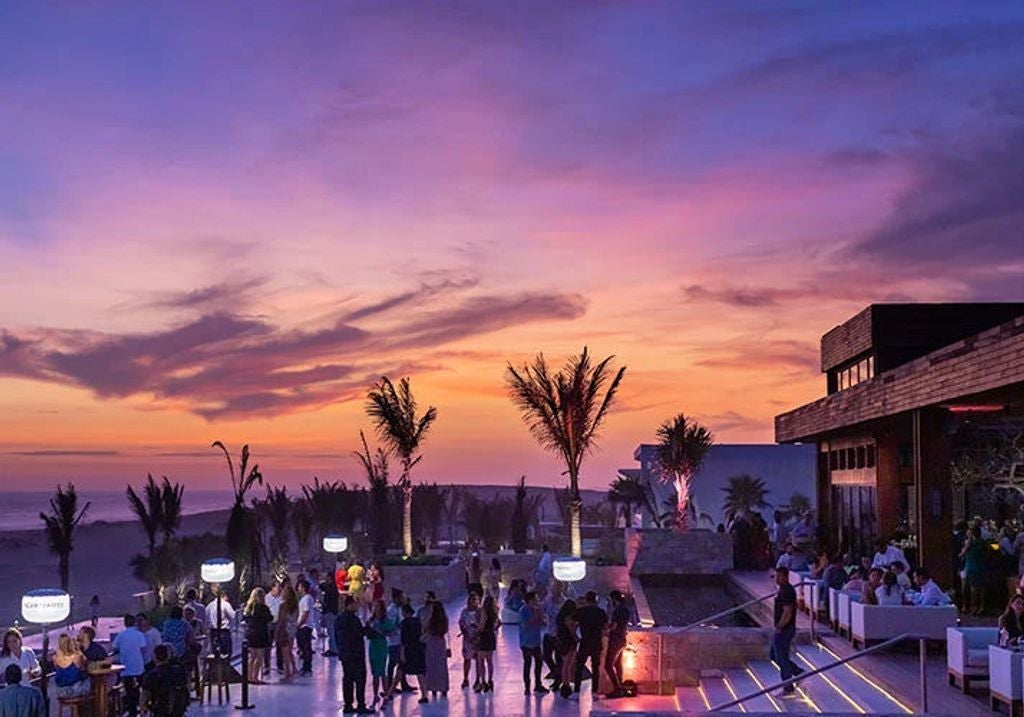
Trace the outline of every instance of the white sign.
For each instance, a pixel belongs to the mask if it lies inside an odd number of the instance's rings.
[[[553,560],[553,575],[555,579],[561,582],[574,582],[582,580],[586,574],[586,563],[582,558],[568,557],[560,557]]]
[[[344,536],[336,534],[333,534],[323,537],[323,551],[330,553],[340,553],[346,551],[348,547],[348,539]]]
[[[235,577],[235,567],[234,562],[228,559],[212,559],[203,563],[201,567],[201,576],[203,581],[209,583],[223,583],[230,582]]]
[[[37,624],[53,624],[61,622],[67,618],[70,613],[71,602],[69,593],[56,589],[40,589],[31,591],[24,595],[22,599],[22,617],[27,622]]]

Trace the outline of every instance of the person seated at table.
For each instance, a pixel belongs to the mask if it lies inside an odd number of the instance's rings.
[[[904,564],[898,561],[893,563],[889,566],[889,570],[896,576],[897,584],[905,591],[911,590],[913,586],[912,580],[906,571]]]
[[[827,598],[829,588],[841,590],[847,582],[847,573],[844,566],[842,556],[837,554],[830,560],[828,566],[823,570],[821,578],[823,599]]]
[[[79,647],[89,663],[102,662],[106,660],[108,656],[106,650],[95,641],[96,633],[93,627],[87,625],[80,628],[77,638]]]
[[[858,566],[850,576],[849,580],[842,585],[842,591],[858,592],[862,592],[865,584],[868,578],[868,569],[862,566]]]
[[[57,648],[54,658],[55,681],[58,697],[77,697],[90,694],[92,689],[91,682],[87,669],[87,661],[77,644],[67,633],[59,635]]]
[[[31,678],[40,673],[40,666],[34,651],[30,648],[23,646],[22,636],[19,630],[13,628],[6,631],[0,651],[0,672],[4,672],[9,665],[19,665],[23,675]]]
[[[862,595],[862,602],[867,605],[878,605],[877,593],[877,589],[882,586],[883,570],[879,568],[872,568],[868,573],[868,580],[863,584]]]
[[[1011,598],[1003,614],[999,617],[998,626],[1007,645],[1017,645],[1024,636],[1024,595],[1018,593]]]
[[[779,558],[775,568],[785,567],[791,572],[805,572],[808,568],[808,561],[802,550],[791,542],[786,545],[786,550]]]
[[[919,591],[915,597],[913,603],[920,606],[942,606],[950,604],[949,596],[944,592],[940,588],[931,577],[929,571],[923,567],[919,567],[915,572],[915,581]]]
[[[183,665],[177,660],[172,660],[172,650],[167,644],[161,644],[154,649],[154,665],[143,677],[142,686],[146,695],[149,717],[182,717],[186,714],[191,698],[188,690],[187,673]]]
[[[905,569],[909,569],[909,563],[906,558],[903,550],[897,546],[892,541],[880,540],[877,543],[877,550],[872,561],[872,567],[886,568],[895,562],[899,562],[903,564]]]
[[[47,717],[42,693],[35,687],[22,685],[23,673],[21,667],[16,663],[10,663],[3,672],[3,677],[6,687],[0,691],[0,715],[14,717]]]
[[[875,589],[875,593],[877,604],[881,606],[899,606],[904,604],[904,591],[898,584],[895,573],[887,572],[883,575],[882,585]]]

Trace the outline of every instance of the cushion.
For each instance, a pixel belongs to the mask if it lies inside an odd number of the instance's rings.
[[[983,649],[967,649],[967,666],[972,667],[988,667],[988,649],[987,647]]]

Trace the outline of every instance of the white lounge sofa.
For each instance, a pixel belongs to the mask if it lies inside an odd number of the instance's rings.
[[[965,693],[969,691],[970,680],[988,680],[989,646],[998,644],[999,629],[994,627],[956,628],[952,627],[946,629],[947,657],[947,671],[949,684],[955,686],[959,685]]]
[[[957,625],[958,614],[956,606],[886,606],[868,605],[858,602],[852,602],[850,608],[850,623],[851,641],[855,647],[863,647],[873,641],[881,641],[907,633],[933,640],[946,640],[946,629]]]
[[[803,572],[789,571],[789,583],[794,586],[797,597],[797,603],[798,609],[806,609],[811,598],[810,593],[810,586],[806,584],[813,581],[809,572]]]
[[[848,595],[860,595],[853,591],[843,591],[832,588],[828,588],[828,600],[826,608],[826,613],[829,624],[834,632],[839,633],[840,596],[844,593]]]
[[[854,591],[840,591],[838,598],[838,615],[837,619],[840,635],[850,638],[851,634],[851,604],[858,603],[862,600],[862,594]]]
[[[997,712],[999,704],[1005,704],[1008,708],[1011,716],[1019,714],[1022,702],[1022,690],[1024,690],[1024,680],[1022,680],[1022,663],[1024,663],[1024,653],[991,645],[988,649],[988,660],[990,699],[990,709]]]

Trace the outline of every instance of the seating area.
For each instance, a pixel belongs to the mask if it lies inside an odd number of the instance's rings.
[[[947,659],[949,684],[960,687],[964,693],[969,692],[971,680],[989,680],[989,648],[997,644],[999,636],[998,628],[979,627],[975,628],[949,627],[946,631]]]
[[[850,601],[850,639],[855,647],[864,648],[872,643],[884,641],[905,633],[925,637],[930,640],[945,640],[947,628],[956,627],[958,620],[958,609],[954,606],[890,606],[868,605],[858,601]]]

